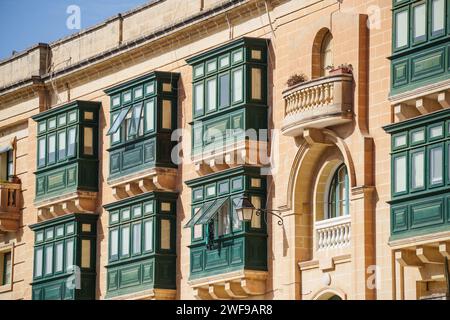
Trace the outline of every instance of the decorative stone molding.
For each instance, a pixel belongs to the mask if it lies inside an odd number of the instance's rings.
[[[283,98],[285,101],[285,116],[282,127],[282,134],[293,137],[302,135],[305,128],[323,128],[341,124],[351,122],[353,118],[353,76],[350,74],[340,74],[320,78],[299,84],[290,88],[283,92]]]
[[[73,193],[68,194],[58,197],[47,200],[36,202],[35,205],[38,210],[38,220],[41,221],[48,220],[60,216],[73,213],[95,213],[97,205],[97,199],[98,193],[96,192],[77,191]]]

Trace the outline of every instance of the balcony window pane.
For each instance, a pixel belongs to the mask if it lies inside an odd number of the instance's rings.
[[[139,254],[141,251],[141,225],[140,223],[138,224],[134,224],[133,227],[133,233],[132,252],[134,254]]]
[[[396,27],[395,33],[396,37],[396,48],[400,48],[407,45],[408,43],[408,32],[409,28],[408,23],[408,11],[403,11],[399,12],[395,15]]]
[[[46,146],[46,139],[44,138],[40,138],[38,141],[38,152],[39,156],[38,161],[38,166],[45,166]]]
[[[135,136],[138,134],[139,130],[140,122],[142,111],[142,103],[140,103],[133,106],[130,123],[128,130],[128,135],[131,136]]]
[[[42,276],[43,260],[43,250],[44,249],[40,248],[36,250],[35,255],[35,277],[39,277]]]
[[[229,234],[231,231],[231,225],[228,202],[226,202],[220,209],[219,213],[218,214],[218,235],[220,236]]]
[[[149,132],[154,130],[154,101],[153,99],[151,100],[146,102],[145,105],[145,127],[146,132]]]
[[[219,76],[219,102],[220,106],[228,106],[230,102],[230,77],[228,73]]]
[[[233,84],[232,91],[233,103],[241,101],[243,98],[243,73],[242,69],[238,69],[238,70],[233,71]]]
[[[62,242],[57,244],[56,243],[55,261],[55,272],[62,272],[63,270],[63,256],[64,246]]]
[[[254,228],[261,228],[261,215],[253,214],[251,222],[251,227]],[[251,202],[255,208],[256,209],[261,209],[261,197],[256,196],[252,196],[251,198]]]
[[[442,147],[439,147],[431,149],[430,154],[430,175],[431,183],[433,184],[442,183],[443,179],[443,152]]]
[[[416,39],[420,39],[426,36],[426,4],[420,4],[422,5],[415,6],[413,10],[414,20],[414,38]]]
[[[52,135],[48,137],[48,162],[50,163],[54,163],[56,160],[56,136],[54,135]]]
[[[167,250],[171,248],[170,241],[171,236],[170,231],[170,220],[164,219],[162,219],[161,222],[161,249],[167,249]]]
[[[75,156],[76,150],[76,128],[70,128],[68,131],[68,146],[67,155],[68,157],[72,157]]]
[[[165,129],[172,129],[172,101],[168,100],[163,100],[162,111],[162,128]]]
[[[83,153],[86,155],[92,155],[94,154],[93,139],[93,128],[89,127],[84,127],[84,148]]]
[[[66,132],[64,131],[58,133],[58,159],[60,160],[65,159],[66,155]]]
[[[53,247],[52,245],[45,248],[45,275],[52,274],[53,270]]]
[[[199,114],[203,113],[204,105],[204,88],[203,83],[199,83],[194,86],[194,108],[195,114]]]
[[[412,154],[412,187],[415,188],[419,188],[424,187],[424,152],[417,152]]]
[[[74,261],[74,240],[71,239],[66,242],[66,269],[72,269],[73,271]]]
[[[91,252],[91,240],[82,240],[81,257],[81,267],[84,268],[90,268]]]
[[[144,247],[144,251],[152,251],[153,249],[153,220],[148,220],[144,222],[144,242],[145,240]]]
[[[445,27],[445,0],[433,0],[432,3],[432,32],[435,33],[440,31],[444,29]]]
[[[394,175],[395,179],[394,184],[394,191],[397,193],[406,191],[406,174],[407,176],[406,168],[407,170],[406,163],[406,156],[401,156],[394,159],[394,170],[395,174]]]
[[[212,111],[216,109],[216,98],[217,94],[216,85],[216,79],[211,79],[207,81],[207,111]]]
[[[261,69],[259,68],[252,68],[252,94],[252,99],[259,100],[263,99],[262,98],[262,76]]]
[[[115,229],[110,231],[110,257],[114,257],[118,255],[118,229]]]
[[[121,256],[128,256],[129,254],[130,235],[130,227],[128,226],[126,226],[122,228],[121,233]]]

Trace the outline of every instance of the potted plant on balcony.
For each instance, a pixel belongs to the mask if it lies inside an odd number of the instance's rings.
[[[301,83],[308,81],[308,80],[307,76],[303,73],[297,74],[297,73],[290,76],[287,81],[286,84],[288,87],[289,88],[298,84]]]
[[[329,71],[329,75],[351,74],[352,74],[353,70],[353,68],[352,64],[345,63],[335,67],[335,66],[332,65],[327,67],[327,68]]]

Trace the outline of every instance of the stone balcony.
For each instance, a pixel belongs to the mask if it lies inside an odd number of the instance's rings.
[[[346,123],[351,122],[353,118],[353,76],[350,74],[342,73],[328,76],[301,83],[291,87],[283,92],[283,98],[285,102],[285,115],[282,127],[282,133],[287,136],[292,136],[294,137],[302,135],[305,128],[315,128],[320,129]]]
[[[319,221],[315,223],[316,243],[316,249],[319,251],[342,248],[350,246],[351,236],[351,219],[350,215]]]
[[[21,183],[2,182],[0,185],[0,232],[13,232],[17,231],[19,227],[21,202]]]

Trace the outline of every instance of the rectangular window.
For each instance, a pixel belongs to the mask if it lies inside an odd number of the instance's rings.
[[[48,163],[50,164],[55,162],[56,160],[56,135],[53,134],[48,137]]]
[[[229,73],[226,73],[219,76],[219,103],[220,107],[224,107],[229,106],[230,102],[230,78]]]
[[[129,255],[130,235],[130,227],[128,226],[123,226],[121,230],[121,256],[127,256]]]
[[[210,79],[206,81],[207,87],[207,92],[206,99],[207,103],[206,108],[207,106],[207,112],[216,110],[216,99],[217,95],[216,84],[216,79]]]
[[[203,83],[199,83],[194,85],[194,113],[195,115],[199,115],[203,114],[204,106],[204,87]]]
[[[426,34],[426,4],[424,3],[413,7],[413,20],[414,24],[413,28],[414,32],[414,40],[416,41],[420,41],[425,40]]]
[[[11,252],[6,252],[2,254],[3,258],[2,275],[2,280],[1,285],[7,285],[11,283],[12,263],[12,256]]]
[[[424,186],[424,161],[425,157],[423,151],[419,151],[421,152],[416,152],[411,155],[412,169],[411,167],[412,173],[412,188],[416,189],[419,188],[423,188]]]
[[[67,156],[70,157],[74,157],[76,154],[76,128],[70,128],[68,131],[68,145]]]
[[[74,240],[72,239],[66,241],[66,270],[74,270]]]
[[[162,128],[165,129],[172,129],[172,101],[168,100],[163,100],[162,111]]]
[[[243,73],[242,69],[238,69],[233,71],[232,76],[233,81],[232,86],[232,94],[233,100],[232,98],[233,103],[240,102],[243,98]]]
[[[66,132],[64,131],[58,133],[58,160],[62,160],[66,158]]]
[[[432,34],[437,34],[442,33],[445,27],[445,15],[446,17],[445,8],[445,0],[433,0],[432,3]]]
[[[53,273],[53,245],[52,245],[45,247],[45,275],[48,275]]]
[[[442,147],[437,147],[430,149],[430,180],[431,184],[439,184],[443,182],[443,151]]]
[[[394,159],[394,192],[396,193],[405,192],[406,190],[407,173],[407,169],[406,156],[400,156]]]
[[[39,153],[38,162],[38,167],[45,166],[46,162],[46,139],[44,138],[40,138],[38,141],[38,155]]]
[[[395,47],[398,49],[408,45],[408,33],[409,29],[408,12],[407,10],[403,11],[402,11],[395,14],[395,27],[396,25],[395,34]]]
[[[148,252],[153,251],[153,220],[148,220],[144,222],[144,251]]]
[[[134,223],[132,233],[133,231],[132,252],[133,254],[137,254],[141,253],[141,224],[139,223],[140,224],[135,224]]]
[[[42,276],[43,268],[43,249],[41,248],[35,250],[35,277],[40,277]]]
[[[148,101],[145,104],[145,131],[148,132],[154,131],[154,101],[153,99]]]
[[[118,229],[115,229],[110,231],[110,258],[117,258],[118,254],[118,243],[119,245]]]
[[[7,152],[7,176],[8,178],[14,175],[14,152],[11,150]]]
[[[261,100],[262,98],[262,72],[260,68],[252,68],[251,70],[252,84],[251,93],[252,99],[257,100]]]
[[[61,243],[57,243],[55,247],[55,272],[62,272],[63,270],[63,256],[64,246],[63,242],[59,242]]]
[[[81,267],[84,268],[90,268],[91,252],[91,240],[87,240],[83,239],[81,245]]]
[[[140,121],[142,115],[143,103],[141,102],[142,103],[135,104],[132,110],[132,112],[129,126],[128,131],[128,136],[134,136],[138,135],[139,131]]]
[[[229,234],[231,231],[231,224],[229,210],[228,201],[226,204],[222,206],[218,214],[218,235],[221,236]]]
[[[256,212],[252,215],[251,226],[253,228],[261,228],[261,215],[256,214]],[[255,196],[251,196],[251,202],[255,208],[256,209],[261,209],[261,197]]]
[[[94,154],[93,137],[93,128],[89,127],[84,127],[84,140],[83,151],[84,155],[92,155]]]
[[[112,143],[115,143],[120,142],[121,138],[121,134],[120,130],[118,130],[113,134],[111,135],[111,139]],[[112,115],[111,122],[114,123],[116,121],[119,114],[117,113]]]
[[[160,234],[161,238],[161,242],[160,245],[161,249],[165,249],[169,250],[171,247],[170,240],[171,236],[170,227],[170,220],[164,219],[162,219],[161,222],[161,230]]]

